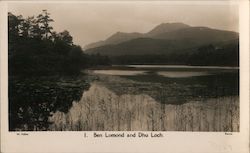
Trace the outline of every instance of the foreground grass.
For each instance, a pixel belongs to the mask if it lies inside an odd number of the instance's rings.
[[[57,111],[49,120],[54,123],[48,128],[51,130],[62,130],[99,131],[131,131],[135,130],[144,131],[239,131],[239,96],[228,96],[212,98],[198,99],[190,99],[189,101],[181,102],[178,105],[174,104],[169,104],[169,102],[160,102],[147,94],[142,93],[137,93],[131,88],[137,88],[138,86],[126,88],[119,88],[120,93],[111,89],[115,87],[107,88],[103,79],[108,80],[102,77],[98,82],[93,83],[88,91],[84,93],[80,101],[78,102],[73,102],[73,106],[68,113]],[[120,81],[119,87],[127,83],[133,84],[134,81],[122,79],[118,77],[112,78],[113,82]],[[169,101],[167,92],[163,92],[166,94],[161,94],[159,98],[160,99]]]

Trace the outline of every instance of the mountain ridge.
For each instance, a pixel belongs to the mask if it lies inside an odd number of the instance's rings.
[[[86,45],[84,48],[86,50],[92,48],[98,47],[111,44],[116,44],[120,43],[133,39],[143,37],[152,37],[156,35],[161,33],[168,32],[190,27],[192,27],[188,25],[180,22],[175,22],[171,23],[162,23],[156,26],[152,29],[146,33],[133,32],[129,33],[123,32],[117,32],[113,34],[109,37],[107,39],[96,42],[91,43]]]
[[[98,54],[111,56],[116,55],[114,56],[123,55],[133,55],[138,54],[136,55],[153,54],[168,54],[174,52],[178,53],[179,52],[185,52],[189,49],[196,48],[203,45],[220,43],[226,41],[237,39],[239,38],[239,34],[236,32],[214,29],[207,27],[192,27],[184,24],[176,23],[168,24],[164,23],[166,24],[161,24],[157,26],[152,30],[148,32],[154,36],[149,37],[144,35],[148,34],[134,33],[126,33],[118,32],[108,38],[107,41],[111,43],[104,45],[92,48],[85,50],[86,53],[91,54]],[[166,27],[170,25],[176,25],[174,24],[181,25],[177,28],[168,29],[164,29],[161,27]],[[123,36],[129,34],[129,37]],[[161,30],[157,29],[160,27]]]

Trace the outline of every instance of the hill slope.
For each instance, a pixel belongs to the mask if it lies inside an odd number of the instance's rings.
[[[193,49],[203,45],[210,44],[214,44],[231,40],[238,39],[238,33],[229,31],[218,30],[202,27],[189,27],[189,28],[157,34],[152,38],[138,38],[123,42],[118,44],[106,45],[86,50],[86,53],[91,54],[98,54],[111,56],[124,55],[134,55],[157,54],[167,54],[175,52],[175,53],[182,52],[180,53],[189,52]]]
[[[85,46],[84,49],[88,49],[102,46],[107,45],[113,44],[117,44],[123,42],[137,38],[143,37],[143,34],[139,33],[128,33],[118,32],[114,34],[108,38],[106,40],[92,43]]]
[[[105,40],[97,42],[92,43],[85,46],[84,49],[88,49],[102,46],[107,45],[117,44],[123,42],[138,38],[148,38],[146,37],[152,38],[156,35],[177,30],[190,27],[191,26],[181,23],[163,23],[157,26],[147,33],[143,34],[144,33],[140,33],[134,32],[136,33],[130,33],[118,32],[114,34]]]
[[[209,65],[232,66],[239,66],[239,34],[235,32],[222,30],[213,29],[206,27],[193,27],[179,23],[173,23],[171,24],[161,24],[146,34],[134,33],[117,33],[110,37],[105,41],[102,42],[101,46],[84,50],[88,54],[97,54],[109,56],[114,64],[174,64],[197,65]]]
[[[217,66],[239,66],[239,39],[234,39],[236,40],[232,40],[224,42],[216,43],[214,45],[208,44],[210,45],[204,45],[196,48],[188,49],[184,51],[176,52],[170,52],[167,54],[160,54],[130,55],[110,56],[111,61],[112,59],[112,64],[126,64],[124,65],[131,64],[157,64],[180,65],[184,65]]]
[[[144,35],[147,37],[153,37],[159,34],[160,34],[164,33],[178,30],[183,29],[185,29],[190,27],[192,27],[186,24],[180,23],[163,23],[157,26],[147,33]]]

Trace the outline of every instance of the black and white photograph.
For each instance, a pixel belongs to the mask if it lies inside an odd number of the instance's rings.
[[[249,153],[249,111],[250,89],[249,68],[250,4],[249,0],[111,0],[37,0],[1,0],[0,5],[0,137],[0,153],[167,153]]]
[[[239,87],[240,78],[239,37],[239,10],[238,5],[214,5],[210,4],[190,5],[173,5],[157,3],[30,3],[16,3],[8,4],[8,125],[9,131],[178,131],[193,132],[239,132],[240,126],[240,110]]]

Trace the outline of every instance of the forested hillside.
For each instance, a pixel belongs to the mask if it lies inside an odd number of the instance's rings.
[[[8,37],[9,49],[8,53],[9,63],[9,74],[14,75],[42,75],[65,74],[75,74],[79,73],[81,69],[91,66],[98,65],[104,65],[109,64],[108,58],[103,56],[97,55],[88,55],[84,54],[81,47],[73,43],[73,38],[67,30],[60,32],[53,31],[51,23],[55,21],[51,18],[49,13],[45,10],[43,10],[42,13],[35,17],[34,16],[26,18],[23,18],[21,15],[17,16],[9,12],[8,15]]]
[[[100,47],[95,47],[85,50],[86,53],[92,55],[98,54],[108,56],[110,57],[113,64],[170,64],[201,65],[233,66],[239,66],[239,34],[235,32],[222,30],[213,29],[206,27],[193,27],[180,23],[165,23],[157,26],[146,34],[132,33],[116,33],[100,44],[94,44]]]

